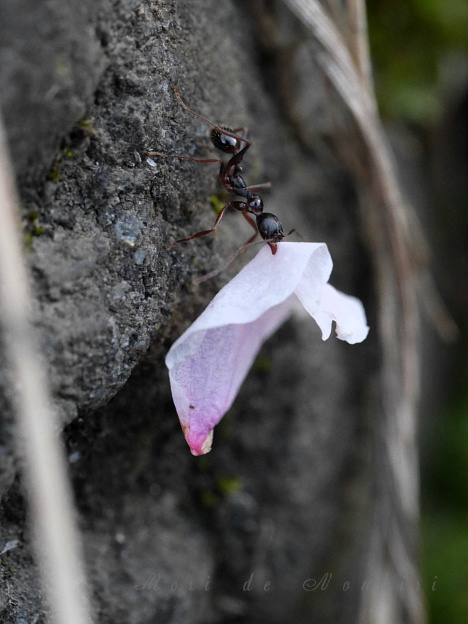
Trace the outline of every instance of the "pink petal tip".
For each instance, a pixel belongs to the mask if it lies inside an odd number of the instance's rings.
[[[189,429],[185,429],[184,433],[186,440],[190,448],[192,455],[197,456],[206,454],[211,451],[213,438],[213,430],[210,431],[208,435],[202,434],[192,433]]]

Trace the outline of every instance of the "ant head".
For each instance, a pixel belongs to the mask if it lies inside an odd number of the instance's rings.
[[[261,215],[263,212],[263,200],[257,195],[252,193],[250,197],[248,199],[248,204],[249,212],[257,216]]]
[[[257,216],[257,227],[261,236],[265,240],[276,243],[281,241],[285,237],[282,226],[278,218],[274,215],[270,213],[262,213]]]
[[[218,149],[222,151],[227,154],[235,154],[240,151],[241,145],[241,141],[233,136],[228,135],[221,132],[216,128],[212,128],[210,135],[213,145]],[[226,127],[220,127],[223,129],[231,133],[232,133],[232,130]]]

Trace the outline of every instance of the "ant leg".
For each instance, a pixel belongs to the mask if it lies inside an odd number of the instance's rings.
[[[258,185],[247,186],[246,189],[255,192],[259,190],[261,190],[271,188],[271,183],[269,182],[265,182],[267,183],[256,184]]]
[[[168,251],[173,248],[176,244],[194,239],[211,233],[217,230],[219,224],[227,209],[230,207],[240,210],[238,204],[243,204],[241,205],[246,206],[245,202],[238,201],[230,202],[223,207],[219,213],[213,226],[211,229],[201,231],[194,234],[186,238],[177,240],[171,245],[167,249]]]
[[[222,267],[219,267],[206,274],[196,278],[192,280],[194,284],[199,284],[208,280],[214,277],[230,266],[233,261],[240,255],[244,253],[249,247],[264,244],[264,240],[255,242],[256,243],[249,242],[238,248],[234,253]]]
[[[169,251],[177,244],[191,240],[214,232],[217,228],[225,212],[230,204],[226,204],[219,213],[217,217],[214,225],[211,229],[198,232],[186,238],[177,240],[171,245],[166,249]]]
[[[289,237],[291,234],[296,233],[305,243],[306,239],[299,231],[294,228],[290,230],[284,237],[285,238]]]
[[[236,134],[238,138],[246,138],[248,131],[249,130],[245,127],[240,127],[242,128],[237,128],[233,129],[233,133],[235,133]]]
[[[229,171],[233,171],[242,161],[247,151],[251,146],[251,142],[248,142],[243,149],[234,154],[227,163],[226,168]],[[223,131],[224,135],[229,133]],[[240,138],[239,136],[235,138]]]
[[[269,245],[273,255],[275,255],[277,251],[277,243],[274,242],[262,241],[255,243],[254,244],[252,239],[249,239],[249,241],[235,251],[235,252],[228,260],[226,264],[202,276],[195,278],[192,280],[194,284],[199,284],[204,282],[214,277],[230,266],[231,263],[240,255],[246,251],[249,246],[253,245],[257,245],[266,243]],[[297,234],[302,237],[295,229],[291,229],[285,236],[285,238],[293,233],[297,233]]]
[[[168,155],[163,153],[155,152],[147,152],[147,156],[158,156],[166,158],[173,158],[183,160],[188,160],[200,163],[223,163],[223,161],[219,159],[200,159],[186,156],[176,155]]]
[[[222,134],[238,139],[250,145],[252,143],[244,137],[236,134],[220,127],[210,121],[204,117],[190,109],[183,101],[180,95],[178,87],[174,85],[174,91],[177,98],[180,104],[186,111],[200,119]],[[244,130],[243,128],[238,130]]]
[[[255,221],[246,212],[242,212],[243,217],[247,220],[250,225],[254,228],[255,232],[252,237],[248,239],[248,241],[243,245],[245,246],[249,245],[254,241],[258,234],[258,229]]]
[[[213,270],[206,274],[196,278],[193,278],[192,282],[195,284],[199,284],[208,280],[214,277],[230,266],[230,265],[239,255],[245,251],[244,246],[237,249],[236,251],[228,260],[224,265]]]

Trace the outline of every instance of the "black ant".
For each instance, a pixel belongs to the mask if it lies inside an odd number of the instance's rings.
[[[172,156],[157,152],[148,152],[148,156],[157,156],[182,159],[203,163],[220,163],[219,180],[223,187],[230,193],[244,198],[245,201],[235,200],[228,202],[220,211],[212,228],[198,232],[186,238],[178,240],[173,245],[200,237],[215,231],[228,208],[233,208],[241,213],[248,222],[255,230],[255,234],[247,241],[246,245],[252,243],[258,233],[270,247],[273,255],[277,250],[277,244],[294,231],[294,230],[285,235],[279,219],[273,214],[263,212],[263,201],[256,191],[270,187],[270,182],[253,186],[247,186],[241,174],[243,169],[241,164],[247,151],[252,144],[244,135],[247,129],[243,128],[232,130],[227,127],[215,125],[207,119],[188,108],[181,98],[178,88],[174,87],[175,94],[182,107],[188,112],[197,117],[212,127],[210,134],[211,141],[216,148],[232,156],[226,164],[220,159],[201,159],[176,155]],[[250,215],[254,215],[255,221]]]

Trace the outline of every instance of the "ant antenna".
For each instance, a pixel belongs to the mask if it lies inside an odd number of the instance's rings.
[[[192,110],[185,104],[180,95],[178,87],[174,85],[174,91],[177,98],[180,104],[186,111],[200,119],[209,125],[215,130],[223,134],[233,138],[244,142],[250,145],[250,141],[244,137],[240,136],[241,135],[235,133],[228,128],[223,128],[217,125],[210,121],[206,118]],[[239,131],[245,131],[245,128],[240,128]]]
[[[199,284],[209,280],[217,275],[226,269],[235,261],[237,257],[245,252],[248,248],[260,245],[267,241],[257,241],[255,242],[249,242],[243,245],[236,250],[222,267],[219,267],[204,275],[193,279],[192,282],[195,284]]]

